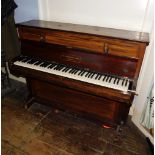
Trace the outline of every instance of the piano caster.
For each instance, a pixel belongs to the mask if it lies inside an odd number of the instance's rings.
[[[33,104],[34,98],[35,97],[31,97],[26,103],[24,106],[25,109],[27,109]]]

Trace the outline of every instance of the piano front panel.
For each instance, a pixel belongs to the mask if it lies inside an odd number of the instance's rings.
[[[29,79],[29,83],[30,83],[32,88],[32,92],[33,96],[37,99],[39,99],[42,101],[46,101],[46,103],[51,102],[49,103],[54,103],[54,106],[60,108],[60,109],[64,109],[70,111],[70,110],[76,112],[76,113],[80,113],[86,116],[88,116],[88,115],[93,118],[99,118],[103,120],[107,120],[109,122],[117,123],[118,119],[119,116],[118,111],[116,111],[121,103],[110,100],[108,100],[102,97],[98,97],[88,94],[83,93],[79,91],[76,91],[72,89],[68,89],[64,87],[61,87],[57,85],[47,83],[39,80]]]

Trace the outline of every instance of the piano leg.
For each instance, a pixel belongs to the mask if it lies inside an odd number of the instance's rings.
[[[34,100],[34,98],[32,94],[31,87],[30,83],[28,78],[26,78],[26,81],[29,93],[27,97],[26,104],[25,102],[24,108],[27,109],[33,104]]]
[[[124,121],[121,121],[120,124],[118,124],[116,128],[116,132],[118,133],[122,131],[122,126],[124,125]]]

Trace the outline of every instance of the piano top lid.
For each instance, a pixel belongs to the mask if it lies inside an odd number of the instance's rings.
[[[21,25],[24,26],[28,26],[42,28],[52,29],[59,30],[74,32],[90,34],[115,38],[130,40],[134,41],[143,42],[149,44],[149,33],[133,31],[125,30],[110,28],[100,27],[96,26],[80,25],[78,24],[64,23],[52,21],[35,20],[31,20],[29,21],[16,24],[17,26]]]

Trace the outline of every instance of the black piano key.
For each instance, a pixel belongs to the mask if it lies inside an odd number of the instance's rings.
[[[92,76],[93,72],[89,72],[88,77],[89,78]]]
[[[60,71],[65,67],[63,66],[59,68],[58,71]]]
[[[85,76],[86,78],[88,76],[90,72],[87,72]]]
[[[82,70],[77,74],[80,75],[83,73],[83,70]]]
[[[59,71],[62,67],[62,65],[60,64],[54,69]]]
[[[125,86],[127,86],[128,82],[128,80],[125,81]]]
[[[50,65],[50,63],[48,61],[46,64],[45,63],[43,67],[46,67]]]
[[[90,78],[93,73],[91,73],[93,72],[89,73],[88,78]]]
[[[64,71],[65,73],[70,71],[72,69],[69,67]]]
[[[98,78],[98,80],[100,80],[102,76],[102,74],[100,74]]]
[[[44,62],[39,65],[40,66],[42,67],[42,66],[44,63]]]
[[[122,87],[124,85],[125,79],[123,79],[122,83]]]
[[[74,68],[74,70],[72,72],[73,75],[77,70],[77,68]]]
[[[33,64],[39,60],[34,58],[28,63]]]
[[[56,64],[52,64],[47,67],[47,68],[51,69],[56,66]]]
[[[106,81],[107,82],[109,81],[107,80],[111,77],[107,76]]]
[[[46,68],[49,68],[53,66],[53,64],[51,64]]]
[[[60,71],[66,66],[62,65],[57,69]]]
[[[78,69],[73,73],[76,74],[79,70]]]
[[[72,68],[68,67],[64,72],[66,72],[70,70]]]
[[[98,73],[95,78],[96,80],[99,76],[99,73]]]
[[[74,73],[77,72],[77,69],[76,67],[72,73],[72,74],[76,74]]]
[[[56,66],[54,66],[53,70],[57,70],[59,68],[59,64],[56,64]]]
[[[62,71],[62,72],[66,72],[64,71],[68,69],[68,67],[65,67]]]
[[[26,62],[26,63],[30,64],[33,59],[31,59]]]
[[[37,61],[39,62],[34,63],[34,65],[38,66],[39,65],[43,62],[41,61]]]
[[[30,63],[34,65],[37,61],[38,63],[38,60],[35,61]]]
[[[20,56],[16,59],[14,60],[16,61],[21,61],[27,58],[26,56]]]
[[[26,63],[30,64],[32,59],[31,59],[26,62]]]
[[[24,62],[27,58],[28,59],[27,57],[23,57],[24,58],[18,61]]]
[[[117,79],[118,78],[115,78],[113,83],[115,84]]]
[[[60,65],[56,65],[53,69],[54,70],[56,70],[59,66]]]
[[[82,70],[81,71],[78,75],[82,76],[81,75],[82,73],[82,75],[87,71]]]
[[[59,70],[60,68],[60,66],[59,66],[54,69],[55,70]]]
[[[21,61],[24,62],[24,63],[30,60],[30,58],[26,58],[23,60]]]
[[[73,74],[75,70],[76,69],[72,69],[70,73],[71,74]]]
[[[93,73],[90,78],[93,78],[95,74],[96,73]]]
[[[112,79],[112,77],[110,77],[108,82],[110,83]]]
[[[73,68],[69,71],[69,74],[70,72],[71,74],[74,69]]]
[[[41,66],[44,62],[43,61],[37,66]]]
[[[26,62],[27,64],[31,64],[31,60],[33,59],[31,59]]]
[[[83,76],[86,71],[84,71],[79,75]]]
[[[118,78],[116,83],[118,86],[120,79],[120,78]]]
[[[69,71],[71,68],[69,66],[68,68],[66,68],[65,72],[64,70],[65,73]]]
[[[34,63],[32,64],[34,65],[40,61],[38,60]]]
[[[39,66],[43,67],[46,67],[51,63],[47,62],[45,62]]]
[[[104,82],[107,76],[105,75],[103,79]]]

